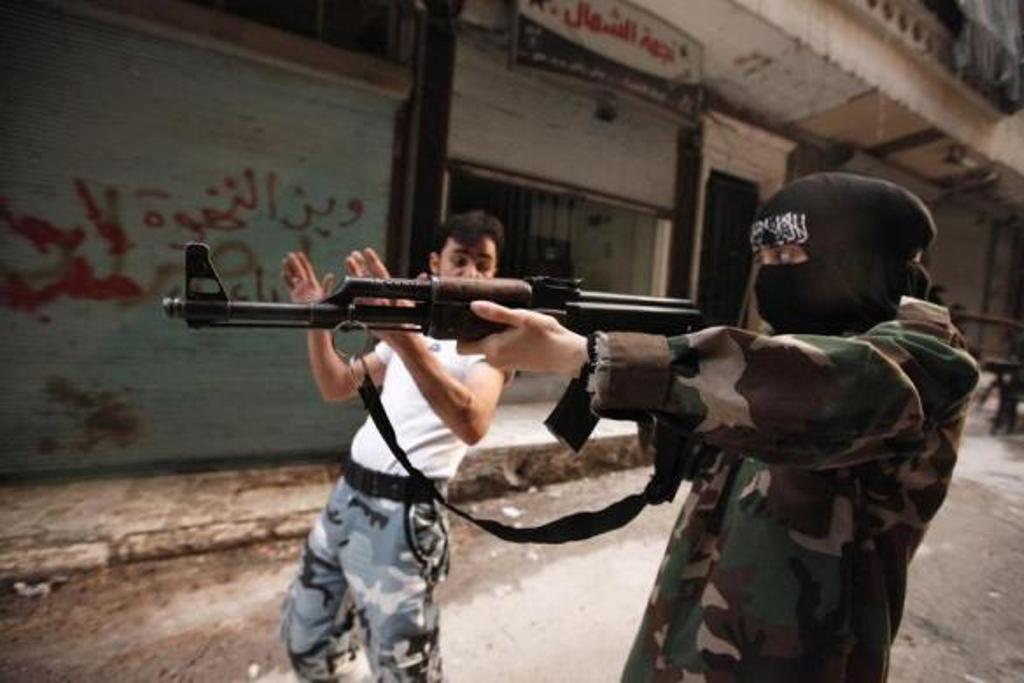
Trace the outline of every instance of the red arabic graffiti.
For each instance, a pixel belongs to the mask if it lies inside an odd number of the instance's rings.
[[[67,249],[75,249],[85,238],[85,233],[80,227],[72,230],[63,230],[46,221],[33,216],[16,216],[10,211],[4,198],[0,198],[0,218],[11,230],[25,238],[41,253],[49,253],[51,245]]]
[[[61,251],[65,261],[59,277],[41,286],[33,287],[26,275],[16,272],[7,272],[0,287],[0,303],[15,310],[33,311],[62,296],[100,300],[132,299],[142,293],[137,283],[118,273],[103,277],[97,277],[90,262],[83,256],[75,256],[74,252],[86,241],[86,230],[77,226],[72,229],[61,229],[49,222],[34,216],[17,216],[8,208],[6,199],[0,197],[0,220],[16,233],[26,238],[40,254],[48,254],[53,246]],[[130,247],[124,232],[114,217],[103,211],[84,181],[75,180],[76,192],[84,207],[86,216],[92,224],[98,236],[107,243],[109,254],[122,255]],[[105,193],[108,210],[116,205],[116,193]]]
[[[81,179],[75,179],[76,192],[84,207],[87,216],[101,238],[108,243],[108,252],[112,255],[118,255],[126,253],[130,247],[127,236],[118,219],[118,213],[119,196],[116,189],[108,187],[103,189],[104,207],[100,206],[86,182]]]
[[[314,208],[307,203],[304,207],[305,213],[304,220],[300,223],[293,223],[286,219],[282,219],[281,223],[286,227],[292,230],[302,230],[312,225],[314,221],[314,217],[321,217],[328,216],[334,213],[336,204],[334,197],[328,199],[327,204],[324,209],[319,210]],[[347,221],[338,222],[338,226],[345,227],[355,222],[362,214],[364,210],[362,201],[358,199],[353,199],[348,202],[347,209],[353,217]],[[330,234],[322,228],[314,226],[314,230],[324,236]]]
[[[607,35],[633,46],[638,46],[663,64],[674,63],[677,58],[677,50],[664,41],[652,35],[650,27],[645,25],[641,28],[636,21],[622,17],[617,8],[613,8],[607,17],[592,8],[586,0],[579,0],[573,8],[565,8],[562,15],[563,22],[572,29],[584,29],[592,33]],[[678,52],[680,56],[686,57],[686,46],[680,46]],[[551,13],[557,15],[557,10],[552,6]]]
[[[258,174],[248,167],[236,176],[229,176],[204,191],[209,200],[201,206],[182,208],[174,194],[160,188],[148,187],[133,190],[103,185],[80,178],[73,179],[74,193],[86,224],[63,227],[38,216],[15,213],[8,199],[0,196],[0,226],[5,226],[40,255],[57,255],[57,266],[30,271],[4,267],[0,272],[0,305],[13,310],[38,314],[44,306],[62,298],[135,303],[160,295],[172,279],[181,275],[181,249],[188,240],[209,240],[211,232],[234,232],[270,221],[283,229],[300,233],[302,248],[309,253],[313,243],[304,235],[307,231],[326,239],[336,229],[351,226],[361,218],[366,208],[359,197],[340,202],[334,196],[308,201],[306,190],[298,184],[282,185],[274,172]],[[171,233],[165,245],[174,255],[152,267],[147,285],[125,274],[126,258],[136,247],[129,235],[137,230],[156,231],[165,230],[186,230],[187,240]],[[254,274],[257,299],[264,297],[263,273],[251,248],[235,239],[214,247],[214,254],[231,260],[233,255],[242,257],[242,272],[229,267],[221,276]],[[90,254],[106,253],[109,263],[100,268],[91,260]],[[231,291],[236,298],[245,298],[244,286],[234,284]],[[273,300],[279,299],[276,290],[269,291]],[[40,314],[39,321],[49,321]]]
[[[101,279],[94,274],[92,265],[83,257],[76,257],[71,259],[61,278],[38,288],[32,287],[26,278],[18,274],[8,274],[0,289],[0,299],[6,307],[16,310],[32,312],[62,296],[79,299],[88,299],[100,301],[121,300],[131,300],[139,298],[142,293],[141,287],[132,279],[119,274],[112,274]]]
[[[277,174],[271,171],[258,176],[251,168],[245,168],[239,177],[228,176],[219,184],[206,188],[205,193],[208,197],[225,202],[226,206],[209,205],[191,209],[169,209],[158,206],[174,199],[170,194],[162,190],[150,188],[134,191],[135,199],[149,199],[142,221],[148,228],[159,229],[171,224],[190,231],[193,239],[205,240],[207,231],[233,231],[247,228],[254,217],[272,220],[290,230],[311,229],[323,237],[328,237],[333,229],[348,227],[360,219],[364,211],[363,201],[355,197],[348,200],[340,212],[337,197],[330,196],[319,202],[306,200],[306,190],[299,185],[280,187]]]

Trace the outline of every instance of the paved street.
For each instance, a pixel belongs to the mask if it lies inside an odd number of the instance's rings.
[[[117,567],[55,584],[48,597],[17,597],[8,585],[0,605],[3,658],[0,680],[106,680],[286,681],[285,662],[275,640],[276,615],[282,592],[293,570],[297,543],[279,542],[219,553]],[[616,681],[679,503],[647,510],[633,525],[612,535],[576,545],[551,548],[503,544],[461,524],[454,524],[454,569],[441,594],[446,665],[451,681]],[[1024,440],[988,437],[977,422],[965,442],[951,495],[914,562],[906,615],[893,655],[892,681],[1024,681],[1024,618],[1019,597],[1024,584]],[[559,485],[477,504],[480,513],[530,524],[571,509],[596,506],[642,487],[648,475],[642,468]]]

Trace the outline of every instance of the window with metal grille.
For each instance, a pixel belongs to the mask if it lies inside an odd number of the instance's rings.
[[[582,278],[586,289],[645,295],[652,294],[657,286],[655,270],[656,253],[659,236],[659,220],[655,214],[603,202],[598,198],[567,190],[561,192],[555,187],[544,189],[486,178],[461,170],[452,170],[448,207],[449,214],[479,209],[498,217],[505,227],[505,246],[499,266],[500,274],[509,277],[541,275]]]

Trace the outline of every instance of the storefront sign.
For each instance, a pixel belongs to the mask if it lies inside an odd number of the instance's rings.
[[[517,0],[516,35],[512,58],[514,63],[563,74],[605,85],[611,89],[625,91],[687,115],[696,114],[699,92],[701,47],[696,41],[661,19],[620,0]]]

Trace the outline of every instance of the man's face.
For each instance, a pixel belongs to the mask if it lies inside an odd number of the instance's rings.
[[[497,248],[493,239],[485,236],[472,246],[465,246],[449,236],[440,253],[432,252],[429,259],[431,274],[444,277],[493,278],[497,271]]]

